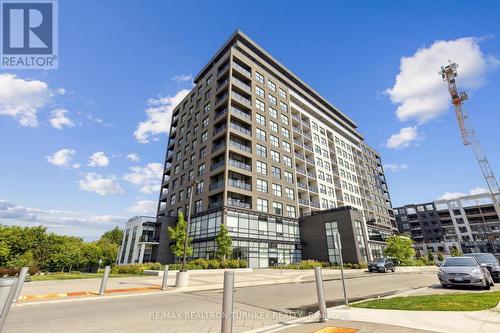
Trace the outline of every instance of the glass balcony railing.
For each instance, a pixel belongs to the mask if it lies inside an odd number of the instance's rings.
[[[235,100],[236,100],[240,102],[245,105],[250,106],[252,105],[251,100],[250,100],[243,96],[233,91],[232,90],[231,95]]]
[[[216,189],[223,188],[224,186],[224,181],[218,181],[209,185],[209,190],[211,191]]]
[[[246,182],[234,179],[228,179],[228,185],[232,187],[243,189],[249,191],[253,190],[251,184],[246,183]]]
[[[211,165],[211,171],[212,171],[224,165],[225,164],[225,160],[221,160],[217,162],[215,162],[215,163]]]
[[[247,113],[242,111],[235,107],[231,107],[230,109],[231,113],[232,113],[245,119],[250,120],[251,120],[251,115],[247,114]]]
[[[229,159],[229,165],[239,168],[244,170],[251,171],[251,165],[238,161],[233,159]]]
[[[235,62],[233,62],[233,68],[237,70],[239,72],[251,78],[251,72],[244,68],[240,65]]]
[[[251,204],[246,202],[241,201],[236,199],[228,198],[227,200],[227,204],[231,206],[243,208],[249,209],[251,208]]]
[[[245,135],[250,136],[252,135],[251,131],[241,126],[236,124],[237,123],[230,123],[230,128],[234,129]]]
[[[250,93],[251,91],[251,87],[242,81],[233,77],[231,80],[235,85]]]
[[[240,143],[230,140],[230,145],[246,152],[252,153],[251,152],[251,147],[249,147]]]

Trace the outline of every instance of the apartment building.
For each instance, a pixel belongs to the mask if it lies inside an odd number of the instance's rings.
[[[158,261],[158,247],[160,238],[159,235],[160,225],[155,217],[141,216],[137,216],[128,220],[128,221],[124,229],[124,234],[117,261],[118,264],[144,263],[149,262],[154,262]]]
[[[215,251],[215,237],[222,223],[226,225],[233,240],[234,257],[248,259],[250,267],[262,267],[301,260],[302,245],[299,228],[300,218],[322,210],[349,206],[363,213],[362,231],[366,240],[367,260],[380,255],[384,245],[383,239],[395,231],[396,227],[380,155],[366,144],[354,121],[322,97],[243,33],[237,30],[194,79],[194,88],[173,111],[158,211],[158,222],[171,225],[179,211],[188,212],[190,189],[194,189],[190,235],[193,239],[194,257],[211,258]],[[176,260],[167,250],[165,261]]]
[[[418,253],[424,255],[429,251],[438,252],[449,254],[453,248],[465,253],[488,252],[500,256],[500,213],[495,208],[490,193],[471,195],[449,200],[439,200],[432,202],[395,208],[394,210],[399,232],[408,234],[415,242],[415,247]]]

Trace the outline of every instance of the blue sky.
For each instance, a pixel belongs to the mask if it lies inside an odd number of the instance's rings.
[[[494,171],[500,174],[500,156],[498,146],[500,64],[500,26],[498,22],[500,3],[493,1],[470,2],[462,1],[379,1],[375,2],[335,1],[205,1],[201,2],[181,1],[60,1],[59,6],[59,70],[0,70],[0,223],[44,224],[56,232],[80,235],[88,239],[96,238],[102,231],[124,223],[125,218],[150,211],[158,197],[158,163],[162,164],[167,136],[158,125],[150,122],[146,110],[161,119],[191,84],[191,79],[235,29],[239,28],[330,101],[356,121],[367,142],[379,151],[388,167],[386,172],[394,205],[433,200],[447,192],[466,193],[485,184],[471,150],[462,145],[449,99],[443,110],[441,95],[433,95],[426,78],[430,73],[438,78],[439,66],[434,68],[435,56],[445,53],[460,63],[458,84],[462,77],[470,96],[467,107]],[[428,113],[411,107],[411,101],[433,105]],[[387,139],[404,128],[408,129],[388,145]],[[402,56],[410,59],[406,67],[400,67]],[[141,137],[136,131],[141,122],[145,123]],[[126,156],[135,153],[140,160]],[[93,164],[88,160],[96,152]],[[399,115],[395,111],[403,105]]]

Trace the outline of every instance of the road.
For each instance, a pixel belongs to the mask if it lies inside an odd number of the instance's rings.
[[[41,304],[31,304],[17,305],[11,310],[6,327],[6,333],[29,332],[33,333],[46,332],[158,332],[166,333],[220,332],[219,312],[221,308],[222,291],[206,291],[185,293],[157,293],[59,301],[53,301]],[[235,292],[235,313],[234,332],[241,332],[274,324],[280,321],[291,319],[291,313],[315,311],[316,295],[315,283],[309,282],[239,288]],[[436,285],[437,281],[434,273],[389,273],[385,274],[374,274],[348,279],[347,284],[348,297],[352,300],[372,296],[389,294],[426,286]],[[342,295],[341,281],[325,281],[325,289],[328,306],[336,305],[341,301]]]

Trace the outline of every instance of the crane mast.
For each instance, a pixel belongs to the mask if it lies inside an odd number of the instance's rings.
[[[458,64],[449,62],[451,63],[446,66],[442,66],[440,73],[444,81],[446,81],[448,85],[449,94],[450,93],[462,139],[464,145],[471,146],[487,184],[492,197],[493,203],[498,212],[500,212],[500,188],[486,156],[482,149],[480,142],[470,120],[467,112],[463,107],[463,102],[469,98],[465,92],[458,92],[455,79],[457,75]]]

